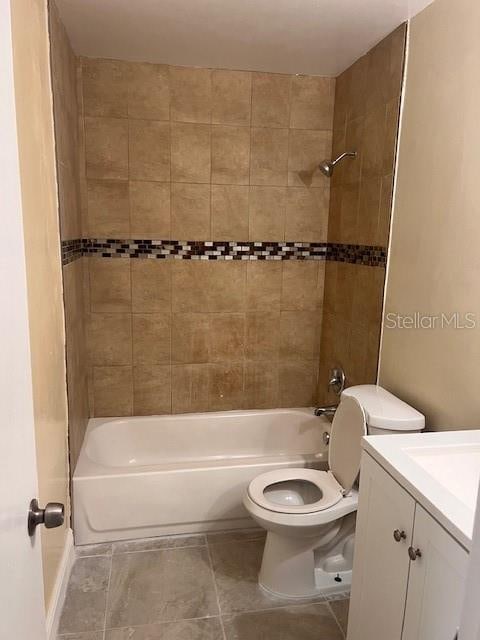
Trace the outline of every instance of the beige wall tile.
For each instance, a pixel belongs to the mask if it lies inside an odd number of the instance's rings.
[[[132,338],[131,315],[127,313],[90,313],[87,318],[87,339],[90,364],[98,366],[117,365],[130,365],[132,361]]]
[[[110,258],[89,258],[91,311],[96,312],[130,312],[132,307],[131,302],[130,259]]]
[[[268,312],[246,313],[246,340],[245,355],[249,360],[258,361],[274,361],[278,360],[279,354],[280,338],[278,329],[280,325],[280,312]]]
[[[130,208],[130,219],[131,237],[138,238],[167,239],[171,238],[171,218],[170,195],[170,183],[165,183],[142,181],[130,181],[129,186]]]
[[[381,177],[374,177],[362,179],[359,192],[359,202],[358,215],[356,229],[356,240],[357,244],[372,245],[377,245],[380,200],[381,196]]]
[[[137,259],[131,261],[132,308],[134,313],[150,313],[159,312],[166,313],[171,311],[171,262],[160,259]]]
[[[198,412],[208,411],[209,407],[209,364],[191,365],[176,365],[172,366],[172,413]]]
[[[287,191],[287,201],[285,231],[285,240],[292,241],[324,242],[327,240],[328,222],[328,208],[329,196],[328,189],[322,188],[309,189],[305,188],[289,187]]]
[[[250,129],[246,127],[226,126],[217,125],[212,127],[211,146],[212,162],[211,171],[211,179],[212,183],[223,184],[238,184],[249,185],[250,155]]]
[[[171,356],[171,314],[167,313],[141,314],[134,313],[132,317],[133,347],[133,361],[135,365],[144,364],[170,364]]]
[[[288,129],[278,129],[254,128],[252,131],[251,150],[250,183],[256,185],[265,185],[282,186],[287,184],[288,150]]]
[[[323,295],[319,296],[319,267],[320,263],[316,261],[284,261],[283,266],[281,309],[291,311],[311,311],[322,308]]]
[[[308,186],[320,186],[325,187],[329,185],[329,179],[324,176],[317,169],[320,162],[331,157],[332,141],[332,135],[330,131],[290,130],[290,136],[288,166],[288,184],[292,186],[305,186],[306,183],[305,176],[308,176]]]
[[[381,175],[383,171],[383,165],[386,129],[386,105],[383,104],[367,113],[364,121],[363,144],[362,179],[366,178],[377,177]]]
[[[275,311],[280,309],[280,304],[282,285],[282,262],[270,261],[249,261],[247,264],[247,279],[246,308],[248,312],[259,311]]]
[[[239,261],[211,261],[207,263],[208,265],[208,279],[206,284],[208,293],[207,305],[209,311],[216,312],[236,312],[245,310],[246,288],[246,273],[247,263]]]
[[[352,316],[353,322],[357,325],[365,325],[369,323],[376,323],[380,324],[381,320],[383,297],[383,290],[385,274],[385,269],[378,267],[370,267],[362,265],[357,265],[355,276],[355,287],[353,299],[353,309]]]
[[[128,179],[128,122],[124,119],[85,117],[85,137],[86,171],[87,177],[103,179]]]
[[[85,116],[120,117],[127,117],[127,105],[129,74],[129,64],[122,61],[102,59],[82,58],[83,105]]]
[[[210,237],[210,185],[206,184],[198,184],[172,183],[172,235],[174,239],[191,240],[208,240]]]
[[[244,407],[244,366],[243,362],[229,362],[231,363],[214,364],[210,364],[208,369],[209,379],[209,410],[225,410]]]
[[[172,125],[172,147],[171,151],[172,167],[172,180],[178,182],[203,183],[209,183],[211,171],[211,136],[210,127],[206,125],[188,124],[176,123]]]
[[[335,89],[335,79],[331,78],[321,77],[303,76],[299,75],[292,78],[290,124],[290,128],[301,129],[307,129],[332,130],[333,120]]]
[[[163,365],[139,365],[133,367],[133,409],[134,415],[150,415],[167,414],[171,413],[172,402],[171,401],[171,367]]]
[[[279,407],[307,407],[313,405],[317,385],[318,373],[318,364],[308,360],[307,361],[283,362],[279,363]]]
[[[133,391],[132,370],[132,366],[105,366],[99,367],[97,366],[93,368],[93,390],[94,416],[101,417],[132,416],[133,411]]]
[[[279,406],[279,367],[277,362],[253,362],[247,361],[245,364],[245,406],[252,408],[274,408]]]
[[[184,313],[174,314],[172,318],[172,362],[175,364],[192,363],[205,363],[209,362],[210,356],[210,314],[198,312],[200,313]]]
[[[368,80],[368,74],[369,56],[365,55],[355,62],[350,68],[348,74],[349,74],[348,113],[347,118],[351,120],[359,117],[365,115],[367,98],[368,98],[369,88],[367,84]]]
[[[245,318],[244,314],[234,314],[216,313],[210,315],[210,325],[209,330],[210,334],[209,343],[210,350],[209,357],[210,362],[226,362],[234,360],[240,360],[244,357],[245,341]]]
[[[313,360],[318,357],[319,352],[320,338],[321,314],[317,311],[281,311],[280,340],[280,359],[285,360]]]
[[[179,67],[170,67],[170,74],[172,95],[171,112],[171,118],[175,121],[199,123],[210,123],[212,106],[211,70],[199,68]]]
[[[358,181],[357,183],[349,184],[343,186],[341,191],[340,214],[340,222],[341,226],[340,233],[340,242],[354,244],[356,241],[356,234],[358,214],[359,202],[360,183]]]
[[[90,237],[106,237],[115,236],[121,238],[128,238],[130,234],[129,198],[127,181],[87,180],[87,232]]]
[[[170,124],[156,121],[129,119],[129,175],[131,179],[141,180],[170,181]]]
[[[222,70],[212,70],[212,123],[220,124],[241,125],[249,125],[251,118],[251,87],[252,81],[250,72]]]
[[[345,159],[342,169],[343,182],[347,184],[354,184],[358,183],[360,179],[363,155],[364,135],[364,118],[363,116],[356,119],[347,121],[345,144],[346,151],[357,151],[357,157]]]
[[[248,240],[249,236],[249,186],[223,185],[212,185],[211,190],[211,235],[213,240]]]
[[[199,310],[208,311],[208,281],[210,270],[210,262],[206,261],[174,261],[172,264],[172,309],[173,313],[179,313],[198,312]]]
[[[379,212],[379,220],[377,232],[377,240],[376,242],[379,246],[388,247],[390,230],[392,203],[393,175],[388,175],[381,178],[381,190]]]
[[[160,120],[169,120],[170,116],[170,89],[169,70],[168,66],[164,65],[144,63],[130,63],[130,78],[128,90],[128,114],[130,118]]]
[[[399,97],[396,97],[386,105],[386,110],[385,133],[383,147],[383,153],[382,170],[383,174],[390,174],[394,169],[396,153],[396,143],[398,132],[399,113],[400,107],[400,101]]]
[[[288,127],[290,119],[290,98],[291,76],[278,74],[258,73],[253,73],[252,101],[252,120],[253,126],[268,127]]]
[[[250,187],[249,212],[249,234],[250,240],[257,241],[283,241],[285,236],[286,194],[286,187],[255,186],[257,187]]]

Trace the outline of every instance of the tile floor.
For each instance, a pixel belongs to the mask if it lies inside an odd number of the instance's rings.
[[[73,568],[59,627],[59,640],[344,640],[349,600],[314,600],[300,603],[287,599],[270,597],[258,587],[257,580],[264,544],[264,532],[256,530],[176,537],[156,538],[77,548],[77,559]]]

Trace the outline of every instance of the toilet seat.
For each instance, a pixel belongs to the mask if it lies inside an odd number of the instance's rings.
[[[289,468],[276,470],[259,475],[251,482],[248,488],[248,495],[255,504],[269,511],[286,514],[306,514],[326,510],[339,502],[343,497],[344,491],[331,472],[302,468]],[[310,497],[311,501],[302,503],[302,497]]]

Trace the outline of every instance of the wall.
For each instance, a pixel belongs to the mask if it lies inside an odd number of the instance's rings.
[[[478,186],[480,132],[478,122],[480,103],[480,87],[478,82],[480,5],[472,0],[453,2],[437,0],[411,21],[404,111],[401,133],[388,279],[386,291],[386,312],[407,315],[417,312],[427,315],[476,313],[477,328],[473,330],[437,329],[383,329],[379,382],[426,414],[427,424],[432,429],[478,428],[478,392],[480,349],[480,277],[478,253],[478,238],[480,231],[480,198]]]
[[[340,259],[328,261],[326,265],[324,310],[319,379],[319,401],[325,403],[339,400],[327,388],[329,370],[334,366],[341,366],[347,375],[347,385],[376,382],[376,377],[385,270],[385,259],[389,236],[392,190],[404,56],[406,26],[402,25],[338,77],[336,84],[333,141],[333,155],[337,156],[344,151],[357,151],[357,159],[347,158],[335,168],[332,180],[328,233],[328,242],[337,248]]]
[[[14,51],[14,67],[19,150],[24,221],[32,367],[32,376],[39,482],[39,502],[58,501],[66,505],[67,516],[65,525],[55,530],[42,530],[42,546],[46,607],[48,608],[64,544],[69,518],[67,439],[67,410],[64,355],[65,334],[62,307],[62,289],[57,200],[46,3],[41,0],[16,0],[12,5],[12,28]]]
[[[331,152],[334,79],[177,67],[106,60],[82,60],[85,139],[86,214],[85,236],[99,241],[87,261],[89,272],[88,318],[91,412],[94,416],[144,414],[263,407],[309,405],[314,401],[317,384],[325,262],[318,260],[279,261],[282,241],[310,243],[307,251],[312,259],[315,244],[326,242],[330,182],[321,175],[308,173]],[[208,251],[233,254],[246,245],[249,253],[265,251],[277,256],[271,260],[206,260]],[[131,239],[163,239],[162,248],[171,259],[143,259],[153,246]],[[255,249],[253,241],[266,243]],[[105,239],[124,241],[114,245]],[[291,246],[283,252],[300,250]]]
[[[82,237],[82,223],[80,189],[80,143],[79,128],[82,123],[79,116],[77,89],[77,62],[54,2],[49,3],[50,44],[57,168],[60,228],[60,236],[64,253],[70,247],[71,241]],[[70,467],[73,473],[83,439],[89,415],[87,379],[88,370],[85,343],[85,308],[83,296],[84,274],[84,258],[70,261],[65,260],[62,266],[65,316],[67,381]]]

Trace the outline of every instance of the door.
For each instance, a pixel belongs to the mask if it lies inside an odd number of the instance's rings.
[[[454,640],[460,620],[468,562],[468,554],[423,508],[417,504],[412,549],[421,554],[411,562],[403,635],[401,640]]]
[[[0,199],[2,212],[0,266],[0,298],[2,305],[0,316],[0,401],[1,411],[0,446],[0,638],[20,640],[45,640],[45,620],[40,541],[39,535],[31,539],[27,531],[27,514],[30,500],[37,495],[37,481],[29,342],[25,263],[15,111],[12,54],[10,0],[0,0],[0,129],[1,133],[0,156]]]
[[[360,477],[360,492],[355,543],[355,550],[352,587],[347,640],[400,640],[402,636],[402,627],[408,579],[409,559],[407,550],[412,540],[415,505],[413,498],[367,454],[363,453]]]

